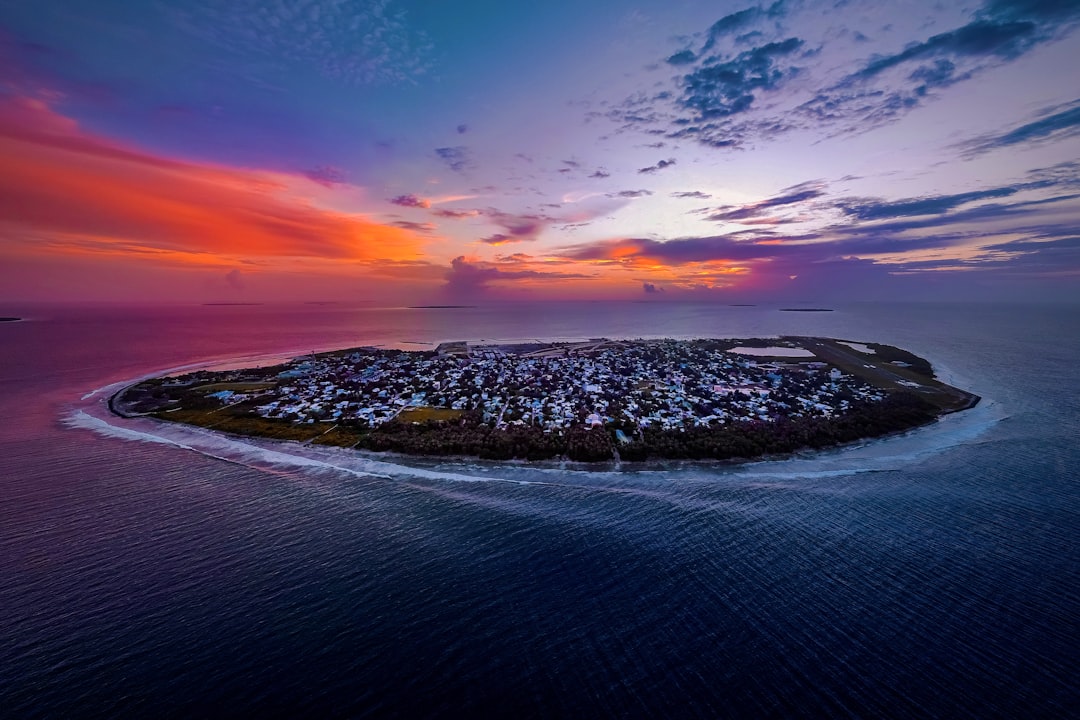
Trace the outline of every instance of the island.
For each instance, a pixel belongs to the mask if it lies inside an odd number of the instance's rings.
[[[17,317],[0,317],[0,322],[16,322],[21,320],[21,318]]]
[[[474,457],[497,460],[620,462],[656,460],[744,460],[823,448],[907,430],[975,405],[980,397],[938,381],[929,362],[895,346],[826,338],[790,336],[770,339],[616,340],[597,338],[575,342],[533,342],[475,345],[465,341],[446,342],[426,351],[364,347],[302,356],[280,365],[224,371],[199,371],[145,380],[121,390],[109,400],[113,412],[126,417],[144,416],[237,434],[408,455]]]

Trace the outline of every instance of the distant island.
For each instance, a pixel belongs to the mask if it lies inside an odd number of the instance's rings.
[[[830,308],[780,308],[780,311],[785,312],[833,312],[834,310]]]
[[[406,306],[410,309],[458,309],[475,308],[478,306],[472,305],[417,305],[415,306]]]
[[[22,320],[22,318],[16,317],[0,317],[0,322],[14,322]]]
[[[611,340],[475,345],[463,341],[442,343],[435,350],[409,351],[366,347],[302,356],[282,365],[216,372],[200,371],[143,381],[118,392],[109,402],[114,412],[125,417],[146,416],[239,434],[369,450],[431,456],[469,456],[502,460],[641,461],[654,459],[739,460],[827,447],[910,429],[975,405],[980,398],[936,380],[929,361],[889,345],[810,337],[784,337],[779,339]]]

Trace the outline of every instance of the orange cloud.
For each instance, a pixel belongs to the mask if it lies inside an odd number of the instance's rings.
[[[360,215],[331,210],[312,204],[313,181],[302,176],[208,165],[161,157],[83,131],[75,121],[56,112],[42,101],[26,97],[0,100],[0,234],[23,245],[23,252],[117,255],[199,263],[204,257],[228,259],[314,258],[361,263],[417,259],[424,241],[415,232],[374,222]]]

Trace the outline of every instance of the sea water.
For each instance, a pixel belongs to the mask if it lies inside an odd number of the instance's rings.
[[[753,716],[1065,716],[1077,705],[1080,496],[1080,314],[1073,308],[908,304],[845,305],[827,313],[784,313],[776,308],[664,303],[555,303],[427,309],[362,306],[199,306],[165,309],[20,307],[25,322],[0,325],[0,707],[14,716],[115,716],[303,713],[330,717],[471,715],[744,717]],[[896,345],[930,359],[942,379],[983,396],[980,406],[903,435],[830,451],[740,465],[689,463],[590,466],[399,458],[224,436],[206,430],[112,417],[104,403],[112,390],[135,378],[193,366],[258,364],[317,350],[363,345],[427,347],[440,341],[610,337],[757,337],[811,334]]]

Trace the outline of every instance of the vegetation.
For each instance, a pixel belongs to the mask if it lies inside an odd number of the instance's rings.
[[[562,416],[562,422],[544,424],[531,410],[550,397],[569,397],[554,376],[541,375],[528,382],[501,374],[497,366],[463,365],[456,382],[474,392],[454,409],[448,407],[454,395],[434,381],[423,406],[405,406],[382,417],[334,412],[327,400],[293,406],[271,418],[265,411],[266,398],[287,384],[317,383],[327,398],[355,395],[362,386],[371,397],[406,396],[415,389],[410,384],[393,385],[394,378],[357,377],[331,363],[319,371],[315,353],[286,365],[215,372],[202,370],[177,377],[151,379],[119,392],[111,401],[115,412],[146,415],[236,434],[376,451],[429,456],[469,456],[495,460],[642,461],[652,459],[728,460],[754,458],[829,447],[908,429],[929,422],[942,413],[971,407],[979,398],[933,379],[929,362],[897,347],[868,343],[873,355],[836,347],[835,340],[791,337],[776,339],[715,339],[633,346],[634,363],[623,357],[608,360],[606,386],[588,388],[588,403],[603,410],[591,416],[587,403]],[[695,357],[727,351],[737,344],[758,347],[801,344],[812,341],[819,359],[878,388],[864,393],[856,386],[833,383],[828,400],[833,407],[811,403],[824,379],[820,372],[790,372],[770,387],[768,411],[732,392],[672,397],[664,371],[652,379],[638,379],[641,367],[676,368],[680,384],[707,385]],[[398,360],[401,350],[364,349],[363,358]],[[344,358],[354,351],[338,351],[321,355]],[[430,360],[436,356],[429,350],[415,355]],[[523,402],[507,404],[506,398],[521,398]]]
[[[157,413],[156,417],[244,435],[425,456],[470,456],[494,460],[546,460],[560,458],[581,462],[607,461],[618,457],[629,462],[654,459],[731,460],[830,447],[861,439],[906,430],[932,421],[937,415],[937,408],[911,392],[894,392],[877,402],[855,404],[843,416],[790,418],[771,421],[738,421],[717,427],[688,427],[677,430],[645,429],[634,432],[629,442],[620,443],[615,440],[616,427],[600,428],[574,427],[564,431],[547,433],[536,427],[518,426],[496,429],[482,420],[478,412],[465,413],[453,420],[428,419],[421,422],[392,422],[370,428],[355,420],[338,423],[296,423],[259,417],[239,405],[211,410],[187,409]]]
[[[175,422],[179,422],[241,435],[264,437],[283,440],[309,441],[326,431],[328,427],[315,424],[297,424],[263,418],[253,414],[240,414],[230,408],[223,409],[218,412],[185,408],[178,410],[155,413],[154,417]]]
[[[436,407],[424,406],[426,407],[405,408],[398,416],[397,421],[403,423],[410,423],[415,422],[420,423],[428,421],[444,421],[460,419],[464,411],[440,407]]]
[[[789,453],[804,449],[819,449],[905,430],[930,422],[937,416],[936,408],[912,393],[898,391],[875,403],[856,404],[844,415],[837,417],[808,417],[781,419],[769,422],[753,421],[734,423],[719,428],[691,427],[679,432],[667,432],[646,429],[632,442],[620,447],[620,457],[625,460],[643,460],[653,458],[692,459],[714,459],[753,458],[765,455]]]

